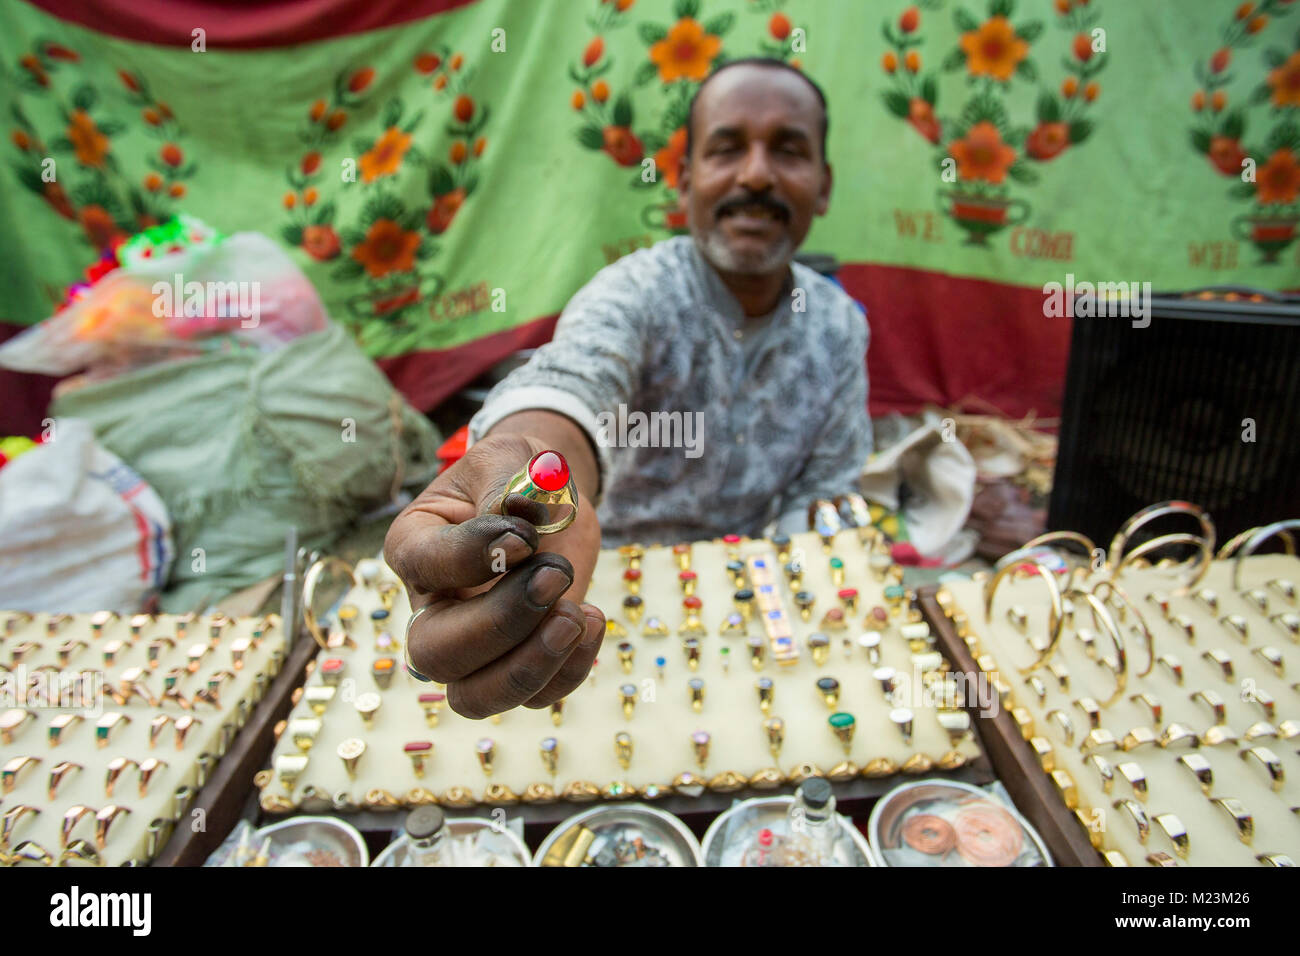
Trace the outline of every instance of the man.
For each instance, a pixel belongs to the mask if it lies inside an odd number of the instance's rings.
[[[394,522],[386,542],[386,559],[405,582],[418,615],[409,636],[410,663],[424,675],[447,684],[448,704],[467,717],[483,717],[517,706],[544,707],[568,694],[585,678],[603,638],[604,615],[583,599],[600,548],[630,541],[675,543],[730,533],[760,534],[774,520],[782,530],[803,529],[808,501],[850,490],[871,449],[865,368],[867,326],[859,309],[837,286],[790,260],[830,198],[831,170],[825,158],[826,106],[821,90],[800,72],[775,60],[735,60],[701,84],[691,108],[679,185],[692,236],[669,239],[604,268],[565,308],[552,341],[495,389],[470,425],[471,448]],[[533,524],[546,522],[545,508],[516,495],[506,501],[507,516],[486,513],[507,482],[534,454],[549,447],[565,455],[579,493],[580,513],[571,527],[541,542]],[[611,447],[623,432],[616,420],[631,413],[673,412],[699,428],[688,447]]]

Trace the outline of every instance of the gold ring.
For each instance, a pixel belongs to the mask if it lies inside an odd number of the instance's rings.
[[[1139,843],[1145,845],[1150,833],[1150,822],[1144,808],[1137,801],[1130,799],[1118,799],[1113,802],[1113,808],[1126,810],[1133,820],[1137,829]]]
[[[29,719],[35,720],[35,714],[31,711],[21,708],[11,708],[0,715],[0,743],[7,746],[12,744],[15,733]]]
[[[516,493],[544,505],[569,504],[569,512],[558,521],[536,526],[537,533],[545,535],[562,531],[574,521],[578,511],[577,492],[572,480],[569,467],[563,456],[558,451],[548,450],[539,453],[531,458],[525,467],[513,476],[490,508],[491,513],[505,514],[505,502],[508,495]]]
[[[33,806],[20,804],[9,809],[4,813],[0,830],[0,857],[3,853],[9,847],[12,835],[18,824],[26,815],[38,816],[42,810]]]
[[[1240,801],[1232,798],[1216,798],[1211,801],[1231,817],[1237,830],[1238,837],[1244,844],[1248,845],[1252,842],[1254,834],[1254,823],[1252,815]]]
[[[110,804],[100,809],[95,815],[96,820],[95,841],[97,848],[101,850],[105,849],[110,828],[115,820],[122,814],[129,814],[133,812],[128,808]]]
[[[1047,645],[1040,651],[1037,659],[1030,665],[1018,668],[1022,674],[1027,674],[1045,665],[1056,651],[1064,624],[1064,609],[1061,591],[1051,572],[1040,564],[1031,562],[1031,567],[1048,585],[1052,603],[1049,621],[1050,634]],[[985,622],[991,622],[992,607],[996,590],[1000,583],[1008,574],[1016,572],[1022,565],[1018,563],[1008,563],[996,573],[986,586],[985,593]]]
[[[1214,778],[1212,768],[1208,760],[1202,754],[1196,753],[1194,754],[1184,754],[1178,758],[1178,764],[1184,767],[1194,776],[1204,795],[1208,797],[1212,791]]]
[[[1171,813],[1156,815],[1155,821],[1171,842],[1178,856],[1184,859],[1188,857],[1190,851],[1189,840],[1186,828],[1175,814]]]
[[[1269,775],[1272,790],[1276,792],[1281,790],[1285,782],[1285,775],[1281,761],[1273,751],[1266,747],[1256,746],[1242,751],[1240,755],[1243,760],[1253,757],[1262,765]]]

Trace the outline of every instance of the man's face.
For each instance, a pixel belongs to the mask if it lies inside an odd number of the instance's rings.
[[[814,216],[826,213],[832,177],[820,149],[822,109],[813,90],[803,81],[783,70],[753,66],[734,67],[710,81],[696,102],[691,153],[678,180],[692,235],[707,260],[720,271],[746,275],[764,275],[783,271],[806,236]]]

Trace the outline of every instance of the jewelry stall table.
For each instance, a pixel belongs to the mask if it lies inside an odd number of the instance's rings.
[[[874,533],[853,529],[822,537],[812,532],[774,540],[733,538],[668,547],[602,550],[586,600],[606,610],[606,642],[590,679],[550,710],[518,709],[483,722],[464,719],[446,707],[444,689],[411,678],[401,665],[409,605],[395,575],[379,561],[362,561],[354,571],[335,559],[316,565],[306,578],[309,592],[330,568],[345,571],[351,585],[321,626],[309,612],[308,627],[323,647],[288,719],[281,724],[270,767],[256,777],[264,820],[294,813],[335,813],[364,829],[391,831],[401,825],[393,811],[436,802],[452,815],[502,808],[537,832],[597,801],[641,800],[684,817],[700,829],[738,798],[793,790],[803,779],[822,775],[835,782],[840,810],[855,813],[903,779],[936,774],[980,785],[994,780],[964,711],[945,698],[947,663],[900,583],[902,573]]]

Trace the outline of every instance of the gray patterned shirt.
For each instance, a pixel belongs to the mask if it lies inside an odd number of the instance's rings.
[[[554,339],[494,388],[468,427],[471,445],[506,416],[526,409],[546,409],[568,416],[591,436],[599,457],[602,484],[597,500],[603,547],[710,539],[729,533],[761,535],[775,522],[779,531],[805,530],[807,502],[852,490],[872,448],[865,365],[868,330],[862,310],[838,286],[796,262],[780,305],[768,316],[747,320],[739,303],[686,235],[631,253],[603,269],[570,300],[557,323]]]

